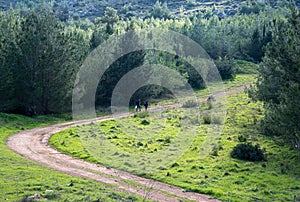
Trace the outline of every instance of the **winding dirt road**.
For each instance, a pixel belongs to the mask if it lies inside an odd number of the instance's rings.
[[[117,116],[106,116],[92,119],[69,122],[23,131],[9,137],[6,142],[8,147],[12,150],[26,158],[40,163],[50,168],[73,176],[77,176],[92,179],[103,183],[114,184],[117,190],[138,195],[145,198],[156,201],[169,201],[171,202],[189,200],[211,202],[220,201],[205,195],[191,192],[187,192],[183,189],[163,183],[133,175],[129,173],[120,171],[95,164],[86,162],[78,159],[73,158],[56,150],[49,145],[49,138],[55,133],[79,125],[92,123],[128,116],[128,114],[121,114]],[[244,90],[244,85],[224,93],[215,94],[214,97],[220,97],[237,93]],[[179,106],[175,104],[162,107],[157,107],[150,109],[153,111],[166,109]],[[198,102],[203,102],[207,98],[201,98]],[[125,181],[131,181],[135,183],[126,183]]]

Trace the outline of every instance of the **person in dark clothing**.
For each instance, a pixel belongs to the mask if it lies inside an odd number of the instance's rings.
[[[136,112],[139,111],[141,111],[141,101],[139,98],[136,102],[136,104],[135,108]]]
[[[149,104],[149,102],[147,101],[144,102],[145,111],[147,111]]]
[[[33,105],[29,105],[26,110],[26,114],[31,117],[35,115],[36,115],[36,110],[35,112],[36,107]]]

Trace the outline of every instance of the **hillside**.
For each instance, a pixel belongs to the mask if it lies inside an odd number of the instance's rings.
[[[207,18],[214,14],[215,14],[222,18],[240,13],[242,14],[257,13],[262,10],[272,7],[281,7],[282,5],[287,3],[287,1],[263,0],[250,2],[245,0],[220,0],[216,1],[204,0],[179,0],[175,1],[165,0],[158,2],[155,0],[141,1],[143,0],[124,0],[120,1],[114,0],[99,1],[93,0],[57,0],[53,1],[45,0],[43,2],[48,3],[63,21],[71,18],[76,19],[81,19],[88,18],[92,20],[97,17],[103,16],[106,7],[114,7],[122,18],[128,18],[134,16],[145,18],[153,16],[153,10],[157,8],[164,10],[164,12],[168,12],[168,18],[176,18],[180,16],[185,16],[202,15]],[[26,9],[41,5],[40,1],[34,0],[9,0],[11,1],[0,0],[0,10],[8,10],[10,7]],[[297,7],[300,7],[300,1],[296,0]]]

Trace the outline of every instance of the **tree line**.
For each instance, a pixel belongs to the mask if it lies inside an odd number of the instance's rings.
[[[67,112],[71,110],[71,95],[76,73],[87,55],[95,48],[110,37],[122,34],[130,30],[134,30],[154,28],[169,29],[184,34],[199,43],[208,53],[214,59],[223,79],[233,79],[235,73],[231,63],[233,59],[247,60],[259,63],[264,54],[264,47],[272,38],[270,23],[275,19],[282,21],[289,13],[288,9],[281,8],[266,11],[259,14],[241,15],[220,20],[217,16],[207,19],[197,15],[192,18],[172,19],[151,18],[147,19],[133,18],[125,20],[120,19],[115,9],[107,8],[103,17],[95,19],[93,23],[86,21],[73,21],[61,22],[52,10],[46,7],[23,13],[12,10],[2,13],[0,20],[1,43],[0,52],[1,70],[0,111],[24,113],[28,106],[36,106],[36,113],[43,114]],[[200,75],[196,76],[192,69],[183,59],[155,50],[132,53],[116,61],[100,80],[96,98],[96,105],[109,105],[112,91],[118,80],[133,68],[155,59],[164,65],[171,67],[187,77],[192,87],[200,89],[205,87]],[[161,88],[161,91],[154,94],[164,94]]]
[[[8,12],[2,13],[0,21],[0,39],[1,43],[0,52],[0,59],[1,63],[0,68],[1,76],[0,83],[0,111],[11,112],[24,113],[29,106],[34,106],[37,113],[42,114],[57,113],[70,111],[71,95],[71,91],[76,72],[80,64],[89,52],[89,38],[87,33],[80,29],[62,24],[49,10],[43,9],[38,12],[31,12],[24,16],[16,13],[12,10]]]

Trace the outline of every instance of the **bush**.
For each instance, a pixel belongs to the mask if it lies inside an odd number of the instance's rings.
[[[219,125],[223,123],[222,118],[216,115],[210,116],[212,115],[207,114],[203,116],[203,123],[206,124],[214,124]]]
[[[247,141],[247,137],[244,135],[239,135],[238,138],[239,142],[246,142]]]
[[[255,161],[261,161],[265,160],[264,150],[263,152],[262,148],[261,150],[258,144],[254,146],[250,143],[242,143],[244,144],[239,144],[233,148],[232,152],[231,153],[231,157],[234,158],[242,160]]]
[[[220,58],[217,60],[215,60],[215,64],[223,80],[227,80],[234,79],[235,75],[235,74],[234,70],[233,65],[234,67],[233,62],[232,60],[228,60],[225,56],[225,58]]]
[[[150,123],[150,122],[146,120],[142,120],[141,123],[143,125],[149,125]]]
[[[198,106],[198,103],[196,101],[192,100],[189,100],[185,102],[182,106],[184,108],[193,108]]]
[[[211,122],[211,116],[209,115],[204,115],[203,118],[203,123],[206,124],[210,124]]]
[[[216,115],[212,117],[211,122],[212,124],[216,124],[219,125],[223,123],[222,118],[220,116],[216,116]]]

